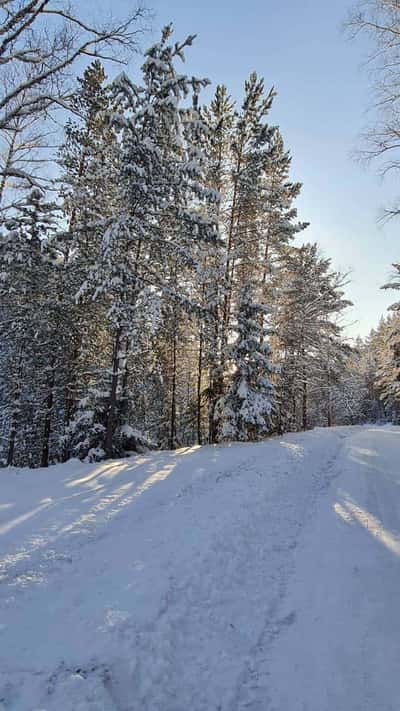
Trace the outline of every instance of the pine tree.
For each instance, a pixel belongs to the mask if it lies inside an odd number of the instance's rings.
[[[8,394],[7,403],[9,431],[6,458],[7,465],[13,464],[16,459],[21,462],[47,465],[49,457],[49,445],[54,395],[56,363],[59,353],[53,338],[56,322],[62,318],[58,304],[58,287],[55,264],[57,256],[48,243],[56,228],[58,219],[58,209],[55,204],[46,201],[44,193],[35,187],[17,205],[13,217],[9,219],[1,236],[0,251],[1,274],[0,289],[4,318],[1,324],[1,335],[7,345],[7,371],[2,373],[8,383]]]
[[[262,192],[263,202],[261,214],[261,228],[263,236],[262,240],[260,260],[263,266],[262,280],[263,296],[264,300],[269,300],[272,296],[274,269],[278,268],[286,247],[290,245],[294,238],[307,227],[309,223],[297,221],[297,211],[293,203],[299,195],[301,190],[301,183],[291,181],[289,175],[292,159],[290,153],[285,148],[282,136],[278,127],[275,127],[271,139],[271,150],[269,159],[262,182]]]
[[[215,225],[199,207],[215,198],[215,194],[203,184],[201,141],[202,124],[196,108],[182,108],[181,103],[191,91],[195,97],[207,82],[179,74],[174,66],[177,59],[183,59],[184,49],[192,43],[192,36],[181,44],[168,44],[173,28],[167,27],[163,32],[161,41],[147,51],[142,69],[142,84],[136,86],[123,74],[114,81],[112,90],[116,107],[110,117],[121,143],[121,162],[117,183],[119,192],[117,208],[104,233],[99,255],[82,290],[83,295],[93,294],[107,305],[107,317],[113,342],[104,447],[107,457],[115,453],[114,440],[121,414],[122,360],[127,358],[123,346],[136,341],[141,319],[137,305],[143,291],[151,288],[160,298],[175,301],[181,309],[190,305],[184,274],[195,273],[199,247],[202,243],[216,241]],[[162,274],[175,264],[179,272],[179,283],[172,285]],[[197,133],[197,142],[191,141]]]
[[[198,377],[201,383],[203,361],[207,364],[208,376],[208,385],[204,390],[208,405],[208,437],[211,442],[216,442],[220,433],[220,424],[216,415],[216,409],[224,391],[223,318],[226,289],[225,283],[228,245],[226,234],[226,226],[231,210],[231,148],[235,118],[234,104],[225,86],[218,85],[210,105],[203,107],[202,112],[207,128],[207,172],[206,176],[208,186],[217,192],[218,198],[215,204],[214,216],[221,238],[220,243],[205,257],[203,265],[203,303],[210,313],[210,317],[206,322],[201,324]],[[198,386],[198,414],[200,409],[201,399],[201,391]]]
[[[378,386],[381,390],[381,398],[385,405],[386,410],[390,412],[390,417],[393,422],[400,423],[400,301],[391,305],[389,308],[392,314],[383,326],[383,343],[378,358],[378,373],[377,382]],[[381,288],[399,290],[400,288],[400,263],[392,265],[395,271],[391,280]]]
[[[310,417],[316,403],[323,396],[327,404],[327,420],[331,418],[329,407],[329,394],[346,347],[341,337],[342,329],[337,319],[350,302],[344,298],[343,285],[344,279],[342,274],[330,270],[330,260],[319,257],[317,245],[306,244],[299,248],[287,248],[280,267],[276,274],[277,303],[274,313],[274,324],[276,335],[274,351],[280,370],[277,389],[280,406],[280,429],[307,429],[320,414]]]
[[[61,196],[68,229],[60,237],[57,247],[62,251],[66,290],[63,295],[70,312],[70,350],[65,391],[63,450],[64,459],[72,454],[96,459],[100,451],[99,432],[105,429],[105,392],[108,375],[108,360],[112,344],[106,325],[107,306],[102,299],[91,300],[82,298],[98,259],[105,227],[117,208],[119,151],[116,135],[109,121],[112,103],[104,69],[99,61],[95,59],[78,81],[73,103],[80,120],[69,120],[66,126],[64,143],[59,152],[59,162],[62,172]]]
[[[267,334],[266,329],[260,325],[260,314],[265,315],[266,308],[254,301],[253,288],[247,284],[243,289],[238,303],[237,324],[235,328],[237,335],[236,341],[229,349],[229,359],[233,372],[228,391],[219,404],[223,424],[222,433],[222,439],[246,441],[254,441],[267,434],[270,428],[271,420],[274,407],[273,400],[273,388],[270,378],[273,368],[270,362],[270,348],[264,338]]]
[[[214,299],[217,329],[209,341],[212,367],[210,374],[209,406],[210,410],[210,440],[217,441],[222,430],[215,408],[227,385],[227,363],[228,345],[233,336],[234,316],[243,287],[256,280],[258,285],[255,301],[270,303],[273,299],[271,276],[281,250],[307,225],[296,221],[297,215],[293,202],[300,192],[300,184],[290,182],[289,173],[291,160],[289,153],[285,151],[279,129],[267,121],[275,95],[273,88],[266,94],[263,81],[253,72],[245,84],[244,100],[240,110],[236,112],[225,87],[218,87],[214,98],[205,114],[210,130],[210,155],[209,178],[213,186],[221,194],[217,215],[223,246],[219,260],[220,269],[219,292]]]
[[[380,398],[384,404],[386,413],[391,421],[396,424],[400,424],[400,312],[395,312],[381,325],[381,335],[382,337],[381,346],[378,353],[378,364],[376,382],[380,392]]]

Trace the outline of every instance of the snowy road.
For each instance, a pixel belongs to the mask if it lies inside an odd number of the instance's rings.
[[[72,463],[38,471],[14,470],[0,472],[0,710],[42,711],[398,711],[400,707],[400,428],[367,427],[323,429],[274,439],[260,444],[197,448],[91,465]]]

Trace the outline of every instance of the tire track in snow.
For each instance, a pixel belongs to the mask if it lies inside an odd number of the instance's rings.
[[[262,629],[237,682],[235,693],[226,711],[273,711],[270,705],[269,686],[270,677],[269,664],[275,642],[286,629],[296,622],[297,612],[293,610],[286,614],[282,614],[286,594],[295,565],[294,556],[277,570],[280,578],[279,593],[268,610]],[[339,434],[336,451],[329,458],[327,463],[313,474],[313,485],[311,491],[312,496],[307,511],[303,511],[303,518],[296,534],[292,539],[289,547],[292,551],[298,546],[300,537],[305,527],[310,524],[320,499],[329,489],[332,483],[340,473],[337,469],[337,465],[343,450],[344,443],[347,437]]]
[[[264,624],[254,643],[254,638],[247,641],[248,653],[245,659],[241,658],[242,670],[238,677],[233,699],[230,691],[221,697],[221,703],[215,708],[232,711],[246,708],[246,702],[242,699],[244,686],[255,682],[261,662],[265,662],[265,649],[295,617],[291,614],[279,620],[279,609],[285,595],[287,583],[294,566],[294,552],[304,525],[320,495],[327,489],[332,478],[329,475],[338,455],[339,443],[335,437],[333,444],[334,453],[325,465],[303,482],[301,506],[298,487],[293,488],[293,478],[303,474],[304,461],[300,459],[286,471],[266,465],[269,477],[279,483],[272,499],[277,503],[267,513],[269,521],[265,522],[266,508],[262,502],[257,510],[256,497],[250,500],[251,506],[243,509],[244,516],[238,531],[229,517],[214,537],[213,545],[204,552],[199,562],[197,576],[190,570],[186,579],[175,580],[168,590],[166,603],[160,615],[143,635],[147,648],[143,663],[151,657],[157,674],[152,675],[150,689],[135,686],[134,693],[144,711],[184,711],[188,708],[209,711],[211,707],[207,683],[210,670],[198,668],[197,697],[193,698],[182,683],[186,673],[186,665],[196,659],[204,661],[207,656],[207,647],[213,647],[213,632],[222,648],[231,644],[232,654],[235,647],[235,625],[236,621],[235,606],[245,608],[247,617],[242,620],[243,628],[250,623],[256,607],[264,604],[261,596],[266,590],[268,600],[272,600],[264,614]],[[219,486],[231,486],[244,474],[250,483],[260,475],[260,458],[258,454],[231,471],[215,477]],[[233,549],[236,569],[244,568],[243,575],[236,576],[227,563],[232,556]],[[257,557],[260,545],[259,533],[265,528],[269,540],[261,542],[262,555]],[[255,599],[248,598],[252,591],[252,577],[257,577]],[[235,602],[228,596],[224,610],[224,597],[228,588]],[[231,642],[226,632],[228,625],[233,629]],[[230,611],[232,622],[224,617],[226,610]],[[288,534],[282,543],[282,529]],[[198,643],[202,635],[206,636],[202,643]],[[190,503],[197,504],[197,497]],[[204,673],[204,683],[200,680]]]

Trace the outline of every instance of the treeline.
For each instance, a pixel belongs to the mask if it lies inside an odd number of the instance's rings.
[[[349,303],[344,296],[345,276],[333,270],[314,244],[294,245],[294,239],[308,226],[298,220],[294,204],[302,186],[289,178],[291,159],[278,127],[269,121],[275,95],[254,72],[246,81],[241,104],[236,106],[225,86],[218,86],[210,105],[203,105],[201,91],[209,81],[182,74],[181,63],[193,37],[175,43],[169,26],[144,55],[139,79],[134,81],[124,73],[109,82],[99,58],[89,65],[62,103],[70,114],[49,180],[49,162],[38,172],[39,121],[50,106],[33,106],[29,93],[19,93],[20,109],[3,130],[7,151],[2,166],[4,180],[1,201],[0,270],[0,447],[2,464],[40,466],[74,457],[96,460],[151,446],[173,448],[196,443],[258,439],[270,433],[357,421],[370,417],[365,401],[365,382],[358,382],[357,355],[343,337],[342,315]],[[41,82],[32,85],[35,95],[42,90]]]
[[[397,304],[391,309],[392,313],[386,318],[382,318],[377,329],[372,330],[361,349],[361,372],[364,378],[365,402],[367,409],[368,419],[373,421],[390,422],[394,424],[400,424],[400,312]]]

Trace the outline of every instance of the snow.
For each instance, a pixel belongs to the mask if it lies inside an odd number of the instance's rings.
[[[263,443],[210,446],[141,455],[127,459],[88,464],[73,461],[44,470],[5,470],[1,472],[0,529],[0,709],[20,711],[239,711],[396,711],[399,697],[400,620],[398,610],[400,535],[400,428],[367,426],[325,429],[273,438]]]
[[[141,433],[136,429],[127,424],[124,424],[120,429],[121,434],[122,434],[129,438],[136,437],[140,437]]]

